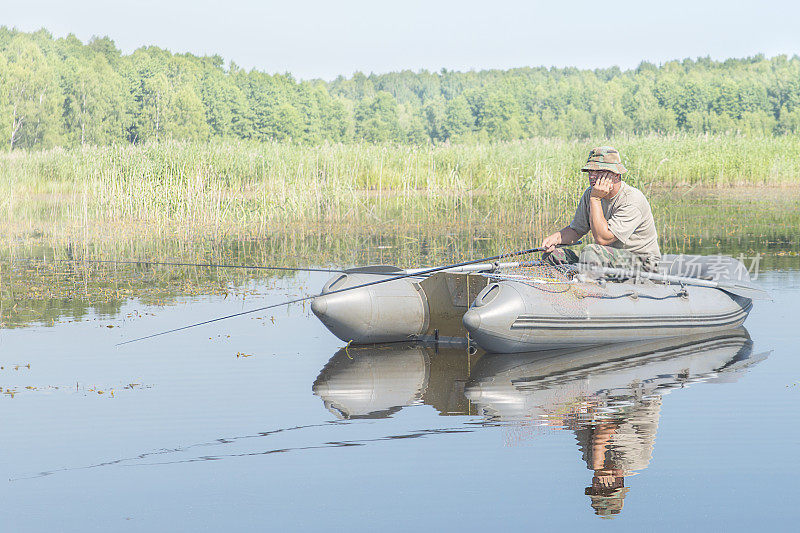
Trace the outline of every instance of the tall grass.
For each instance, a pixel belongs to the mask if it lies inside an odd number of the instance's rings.
[[[428,223],[439,228],[529,226],[546,228],[567,221],[585,182],[579,170],[591,146],[612,143],[620,149],[629,170],[628,181],[648,192],[666,188],[683,190],[690,187],[783,186],[800,185],[800,137],[676,136],[629,137],[600,141],[575,141],[540,139],[494,144],[423,146],[350,144],[327,144],[315,147],[279,143],[251,144],[240,142],[201,144],[181,143],[60,149],[30,153],[19,151],[0,155],[0,213],[5,237],[34,236],[89,241],[146,233],[151,236],[265,236],[301,223],[304,227],[342,225],[410,227]]]

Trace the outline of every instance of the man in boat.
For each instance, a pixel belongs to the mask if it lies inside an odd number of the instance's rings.
[[[622,180],[622,175],[627,169],[622,165],[619,152],[611,146],[601,146],[591,150],[587,161],[581,170],[588,174],[589,186],[581,197],[575,214],[569,225],[545,238],[541,245],[546,251],[542,259],[551,264],[566,264],[579,263],[594,267],[607,267],[656,271],[661,255],[657,240],[657,234],[650,206],[643,193]],[[591,230],[594,242],[583,249],[579,258],[574,252],[566,248],[555,248],[559,244],[570,244],[575,242]]]

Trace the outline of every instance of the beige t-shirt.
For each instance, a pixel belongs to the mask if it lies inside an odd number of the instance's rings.
[[[617,239],[610,246],[615,248],[627,250],[638,255],[643,260],[650,258],[656,261],[660,261],[661,255],[657,239],[657,234],[650,206],[642,192],[622,181],[621,187],[617,194],[609,200],[605,198],[601,199],[601,205],[610,230]],[[592,188],[588,187],[580,200],[573,219],[569,225],[580,237],[590,232],[590,197]]]

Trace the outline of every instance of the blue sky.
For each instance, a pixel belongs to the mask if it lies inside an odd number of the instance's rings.
[[[709,55],[716,59],[764,53],[768,55],[800,53],[800,32],[796,30],[800,3],[764,1],[743,8],[731,2],[674,0],[662,3],[623,1],[587,2],[555,2],[495,0],[491,2],[416,0],[389,2],[353,0],[324,1],[186,0],[142,0],[118,2],[111,0],[0,0],[0,24],[28,31],[44,27],[60,37],[72,32],[85,41],[93,35],[109,35],[126,54],[143,45],[155,44],[175,52],[218,54],[243,66],[273,72],[290,72],[300,78],[334,78],[337,74],[351,75],[354,71],[383,72],[404,69],[417,70],[507,68],[520,66],[635,67],[642,59],[658,63],[671,59]]]

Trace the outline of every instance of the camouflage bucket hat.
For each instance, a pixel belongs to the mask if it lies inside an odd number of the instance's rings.
[[[620,154],[615,148],[608,146],[601,146],[591,150],[586,163],[581,169],[584,173],[593,170],[608,170],[620,174],[624,174],[627,170],[622,164]]]
[[[586,493],[591,497],[591,507],[595,510],[595,514],[603,518],[612,518],[621,513],[624,505],[624,499],[630,488],[605,489],[599,491],[595,490],[590,493],[590,488],[587,488]]]

